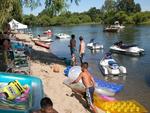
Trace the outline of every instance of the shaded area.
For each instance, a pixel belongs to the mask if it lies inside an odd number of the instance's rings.
[[[49,65],[53,63],[56,63],[61,65],[65,65],[64,60],[63,60],[59,58],[55,55],[51,53],[46,52],[38,50],[34,50],[34,48],[32,51],[31,60],[36,61],[37,60],[41,63],[49,64]]]
[[[145,75],[145,81],[148,87],[150,87],[150,76],[149,75]]]
[[[89,108],[87,103],[83,95],[85,94],[81,94],[74,92],[69,96],[71,97],[75,97],[81,104],[85,109],[92,113],[93,113]]]

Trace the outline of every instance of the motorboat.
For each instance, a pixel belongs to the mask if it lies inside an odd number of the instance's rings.
[[[105,30],[102,31],[107,32],[119,32],[120,30],[125,28],[125,26],[121,25],[120,25],[119,21],[115,21],[114,24],[115,25],[111,25],[103,29]]]
[[[103,47],[104,46],[96,42],[94,42],[94,39],[91,39],[89,43],[87,45],[88,48],[92,50],[98,49],[102,49]]]
[[[126,27],[122,25],[120,25],[119,21],[115,21],[114,24],[115,25],[111,25],[116,28],[123,29]]]
[[[120,29],[124,29],[125,27],[126,26],[120,25],[119,21],[115,21],[114,25],[113,26]]]
[[[111,53],[106,53],[106,56],[105,54],[104,59],[103,57],[101,61],[100,59],[100,66],[101,72],[105,75],[120,75],[128,73],[127,72],[125,67],[123,66],[119,66],[117,62],[112,58]]]
[[[137,56],[144,54],[144,49],[140,48],[136,45],[129,45],[125,44],[121,41],[115,43],[110,47],[110,51],[114,52],[119,53],[127,54]]]
[[[50,30],[46,30],[48,31],[44,31],[43,34],[52,35],[52,31]]]
[[[107,27],[102,30],[105,32],[119,32],[119,29],[115,27],[111,26]]]
[[[63,33],[58,33],[54,35],[57,37],[55,38],[61,39],[65,39],[70,38],[70,35]]]

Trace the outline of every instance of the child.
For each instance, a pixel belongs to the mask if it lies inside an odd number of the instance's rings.
[[[58,113],[53,107],[53,103],[50,98],[46,97],[42,98],[42,99],[40,103],[41,107],[41,109],[35,112],[32,113]]]
[[[73,66],[77,65],[77,62],[75,54],[73,52],[71,60],[71,66]]]

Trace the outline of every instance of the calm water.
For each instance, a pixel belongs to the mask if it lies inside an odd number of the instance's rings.
[[[91,38],[95,38],[95,41],[100,43],[104,45],[104,49],[101,50],[96,52],[92,52],[88,49],[86,49],[85,60],[89,62],[90,64],[90,70],[93,75],[98,77],[104,79],[104,78],[100,71],[98,67],[100,59],[103,57],[104,53],[108,52],[109,51],[109,47],[115,42],[119,40],[121,40],[125,42],[125,43],[136,44],[140,47],[145,49],[145,55],[140,57],[135,57],[118,54],[113,54],[113,58],[120,64],[126,67],[128,72],[126,80],[122,80],[122,78],[117,79],[119,80],[110,80],[117,83],[125,84],[124,85],[124,90],[119,93],[116,96],[117,99],[126,100],[130,99],[134,99],[136,100],[145,106],[149,111],[150,113],[150,26],[127,26],[124,30],[119,33],[104,33],[103,30],[103,26],[99,25],[81,25],[77,26],[66,26],[60,27],[40,28],[42,27],[36,28],[32,28],[32,30],[36,35],[41,33],[45,30],[51,29],[53,33],[57,33],[62,32],[70,34],[75,34],[76,36],[77,44],[77,48],[79,45],[79,41],[78,36],[83,36],[86,43],[88,43]],[[55,54],[60,57],[65,57],[70,58],[70,52],[68,47],[69,43],[69,39],[67,40],[56,40],[54,36],[53,35],[54,42],[52,43],[50,51],[51,51]]]

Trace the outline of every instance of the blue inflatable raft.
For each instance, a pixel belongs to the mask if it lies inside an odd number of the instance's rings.
[[[110,82],[105,81],[100,79],[96,77],[94,77],[95,83],[96,81],[96,86],[100,88],[103,88],[109,90],[114,93],[116,93],[120,92],[123,88],[124,86],[122,84],[118,84]],[[64,73],[67,77],[69,73],[69,72],[72,67],[71,66],[67,66],[65,70],[64,69]]]
[[[104,81],[105,80],[101,80],[95,77],[94,78],[94,79],[96,83],[97,87],[105,88],[106,89],[113,91],[115,93],[116,93],[120,92],[123,88],[124,86],[122,84],[118,84]]]
[[[19,74],[9,73],[1,73],[0,71],[0,83],[3,84],[7,84],[12,81],[17,80],[21,85],[25,85],[27,84],[30,88],[30,95],[27,100],[27,102],[23,104],[24,103],[18,103],[13,102],[9,103],[11,101],[6,102],[0,101],[0,113],[29,113],[35,110],[40,109],[40,103],[41,97],[42,99],[44,95],[43,90],[43,88],[42,81],[38,78],[32,76]]]

